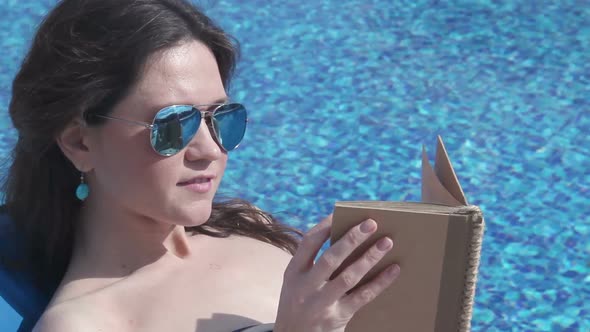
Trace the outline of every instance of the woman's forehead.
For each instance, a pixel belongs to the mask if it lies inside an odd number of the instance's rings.
[[[129,95],[130,98],[140,99],[145,103],[153,105],[192,104],[205,104],[226,98],[226,94],[215,58],[209,48],[197,41],[187,42],[155,54],[149,57],[136,85]]]

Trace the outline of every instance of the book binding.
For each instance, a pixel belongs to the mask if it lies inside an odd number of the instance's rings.
[[[467,268],[465,272],[464,290],[459,321],[459,332],[468,332],[471,328],[471,323],[478,272],[480,262],[482,241],[485,224],[482,213],[479,207],[472,205],[458,207],[455,213],[469,216],[472,225],[471,230],[469,247],[468,252]]]

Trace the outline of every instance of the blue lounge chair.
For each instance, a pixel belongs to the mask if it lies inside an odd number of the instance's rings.
[[[26,332],[30,331],[43,311],[49,300],[42,295],[42,293],[33,287],[31,276],[22,271],[17,271],[9,268],[11,262],[18,262],[23,254],[22,245],[22,241],[19,241],[13,226],[9,218],[5,213],[0,213],[0,260],[0,303],[0,331],[7,332]]]

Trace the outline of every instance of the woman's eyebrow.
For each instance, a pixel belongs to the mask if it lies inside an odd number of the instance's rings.
[[[226,95],[226,97],[219,98],[212,103],[213,104],[224,104],[228,102],[229,100],[229,99]]]
[[[194,105],[197,106],[208,106],[206,110],[207,111],[212,111],[218,107],[218,105],[228,103],[229,99],[227,96],[225,97],[219,98],[212,102],[213,103],[198,105]]]

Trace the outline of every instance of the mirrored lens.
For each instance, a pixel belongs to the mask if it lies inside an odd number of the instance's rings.
[[[155,151],[164,156],[169,156],[178,152],[186,146],[195,135],[200,125],[200,112],[191,106],[185,105],[178,105],[165,108],[157,113],[153,123],[154,127],[151,134],[151,142]]]
[[[212,124],[217,136],[219,144],[227,151],[231,151],[238,147],[244,136],[247,124],[247,112],[244,106],[236,103],[221,105],[215,112],[212,120]]]

